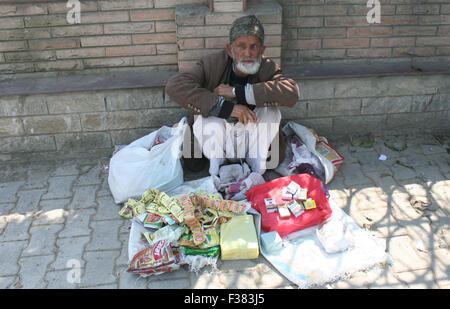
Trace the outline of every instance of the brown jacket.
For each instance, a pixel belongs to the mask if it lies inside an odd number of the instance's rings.
[[[171,99],[194,113],[207,117],[209,112],[216,102],[217,98],[213,91],[219,84],[228,82],[232,67],[232,59],[228,56],[226,48],[223,51],[203,57],[197,63],[192,69],[187,72],[180,73],[171,77],[166,84],[166,91]],[[257,107],[274,106],[294,106],[299,98],[299,88],[297,84],[294,80],[284,76],[278,64],[263,56],[260,70],[254,75],[249,75],[249,83],[253,84],[254,96]]]

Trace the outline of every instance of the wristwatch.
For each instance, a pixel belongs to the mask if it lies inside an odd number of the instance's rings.
[[[235,87],[232,88],[232,92],[234,96],[235,98],[236,96],[235,91]]]

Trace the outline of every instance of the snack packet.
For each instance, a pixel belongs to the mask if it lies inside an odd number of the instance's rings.
[[[161,228],[164,224],[162,217],[158,215],[154,214],[148,213],[142,222],[144,226],[144,227],[148,228],[157,229]]]
[[[176,225],[168,225],[163,227],[152,233],[148,232],[144,232],[143,234],[144,236],[151,245],[162,240],[166,240],[170,242],[176,242],[184,232],[184,228],[180,226]]]
[[[189,255],[201,255],[210,257],[214,257],[217,256],[220,250],[220,246],[219,245],[212,247],[203,249],[180,246],[180,249],[184,254]]]
[[[173,271],[179,269],[180,265],[180,261],[179,254],[178,250],[172,248],[167,240],[163,240],[157,242],[153,245],[138,252],[133,258],[127,271],[132,273],[139,274],[160,274],[160,273]]]

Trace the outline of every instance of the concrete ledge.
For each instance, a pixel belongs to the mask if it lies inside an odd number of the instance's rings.
[[[0,83],[0,96],[15,95],[48,94],[71,92],[141,88],[164,87],[168,79],[177,72],[170,71],[148,72],[121,72],[107,73],[99,75],[79,75],[37,78],[28,78],[4,81]],[[307,64],[300,66],[285,66],[283,70],[286,75],[297,80],[320,79],[383,76],[450,74],[450,63],[432,62],[415,62],[413,66],[409,63],[395,63],[358,65],[340,64]]]

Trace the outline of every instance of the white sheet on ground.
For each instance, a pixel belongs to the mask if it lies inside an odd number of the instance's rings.
[[[358,271],[366,270],[380,264],[388,261],[389,255],[385,252],[386,246],[385,241],[374,237],[357,225],[350,216],[349,216],[330,200],[330,205],[333,211],[334,219],[341,220],[348,232],[350,232],[353,239],[353,246],[349,249],[345,251],[334,253],[327,253],[320,243],[316,234],[317,226],[295,232],[283,237],[283,245],[282,249],[272,252],[266,252],[260,243],[261,254],[284,276],[295,284],[300,288],[309,288],[317,286],[322,286],[327,284],[344,278]],[[259,213],[252,209],[248,212],[254,214],[257,231],[259,236],[261,232],[260,226],[261,218]]]

